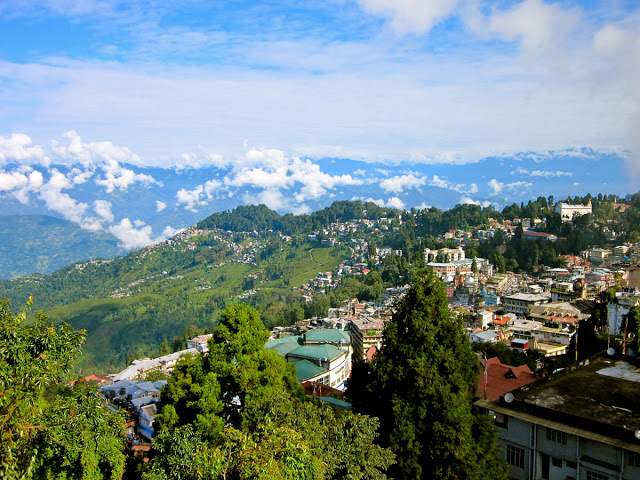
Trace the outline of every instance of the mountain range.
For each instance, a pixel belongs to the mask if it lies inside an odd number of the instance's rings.
[[[447,209],[461,203],[472,203],[499,208],[541,196],[555,196],[556,201],[574,195],[599,192],[623,195],[638,190],[630,182],[625,155],[586,148],[540,153],[530,152],[509,156],[496,156],[465,164],[447,163],[370,163],[358,160],[330,158],[316,160],[288,157],[279,150],[249,150],[244,157],[231,162],[213,158],[201,164],[186,158],[183,165],[166,168],[135,165],[126,161],[136,159],[107,148],[86,149],[72,156],[70,144],[64,157],[31,159],[31,163],[10,158],[0,159],[0,210],[3,214],[0,231],[0,279],[36,272],[48,273],[72,261],[100,257],[110,258],[165,239],[212,213],[229,210],[241,204],[263,204],[280,213],[309,213],[330,205],[335,200],[361,200],[399,209],[434,207]],[[68,232],[79,229],[83,232],[84,240],[74,240]],[[59,219],[43,221],[43,215]]]

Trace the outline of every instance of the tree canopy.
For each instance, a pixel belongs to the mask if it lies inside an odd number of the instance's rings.
[[[263,348],[268,335],[255,310],[245,305],[236,305],[224,311],[221,322],[209,344],[209,356],[195,356],[177,365],[162,395],[160,412],[157,417],[159,433],[154,440],[154,456],[144,479],[238,478],[291,479],[385,479],[384,471],[394,457],[389,451],[374,444],[378,426],[377,420],[368,416],[333,412],[329,407],[318,404],[310,397],[306,397],[297,382],[294,365],[287,362],[274,351]]]
[[[397,455],[397,462],[390,471],[394,478],[467,478],[506,478],[505,470],[496,452],[494,432],[483,416],[474,413],[472,403],[477,377],[478,362],[462,329],[462,324],[450,313],[441,282],[432,273],[422,272],[415,277],[407,294],[399,303],[395,314],[384,330],[384,343],[369,372],[369,394],[356,394],[353,407],[379,417],[381,422],[381,442]]]

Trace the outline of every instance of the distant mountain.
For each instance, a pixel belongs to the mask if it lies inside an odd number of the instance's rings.
[[[457,204],[472,203],[499,209],[543,196],[554,196],[556,201],[571,196],[601,193],[623,195],[638,190],[629,177],[624,156],[585,148],[551,152],[527,152],[509,156],[496,156],[465,164],[445,163],[430,164],[405,162],[397,164],[371,163],[348,159],[328,158],[317,160],[288,157],[276,150],[251,150],[242,158],[195,167],[179,168],[143,167],[120,163],[116,159],[97,157],[71,164],[26,164],[9,160],[0,165],[0,211],[20,215],[49,215],[64,219],[89,231],[106,233],[117,238],[121,251],[130,251],[165,239],[211,214],[230,210],[240,205],[262,204],[279,213],[309,214],[328,206],[336,200],[359,200],[372,202],[382,207],[405,209],[431,207],[449,209]],[[87,246],[100,248],[74,251],[62,242],[52,240],[50,253],[41,255],[42,250],[26,250],[19,240],[4,246],[4,256],[31,262],[19,268],[3,264],[4,277],[37,270],[52,271],[39,257],[57,257],[63,253],[54,253],[54,246],[64,247],[70,262],[90,257],[117,255],[119,251],[102,248],[100,242],[88,242]],[[17,224],[6,228],[16,230]]]
[[[0,216],[0,278],[13,278],[34,273],[50,273],[76,261],[97,258],[112,258],[123,253],[122,249],[117,246],[118,240],[112,235],[105,232],[90,232],[69,221],[45,215],[12,215],[8,216]]]

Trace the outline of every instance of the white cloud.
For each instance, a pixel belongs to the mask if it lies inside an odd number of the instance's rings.
[[[496,195],[500,193],[503,189],[504,185],[504,183],[499,181],[495,179],[493,179],[488,182],[489,187],[493,190],[492,195]]]
[[[117,188],[123,191],[127,190],[129,186],[135,183],[150,184],[157,183],[152,176],[144,174],[136,174],[133,170],[127,169],[121,166],[114,160],[111,160],[104,163],[102,167],[105,173],[105,177],[96,180],[96,184],[103,186],[106,188],[107,193],[111,193]]]
[[[430,186],[433,186],[441,188],[447,189],[450,187],[450,183],[448,180],[439,178],[439,176],[438,175],[434,175],[434,176],[430,183]]]
[[[532,185],[532,183],[523,181],[519,181],[519,182],[510,183],[505,186],[511,190],[524,188],[526,189],[530,188]]]
[[[278,190],[275,189],[271,190],[265,190],[260,193],[256,196],[246,193],[244,197],[245,204],[263,204],[273,210],[282,210],[285,206],[285,200],[283,194]]]
[[[123,218],[119,224],[110,226],[107,230],[111,233],[120,241],[119,246],[126,250],[130,250],[144,247],[153,243],[151,238],[152,232],[152,227],[143,223],[136,228],[129,218]]]
[[[421,210],[429,209],[433,206],[426,203],[427,202],[422,202],[420,205],[416,206],[416,209]]]
[[[551,177],[572,176],[573,174],[572,172],[558,171],[548,171],[536,170],[531,172],[531,176],[536,177]]]
[[[404,209],[405,204],[397,197],[391,197],[386,200],[380,199],[369,198],[364,201],[368,202],[372,202],[381,207],[387,207],[399,209]]]
[[[213,199],[217,190],[221,188],[222,184],[217,179],[211,179],[203,185],[198,185],[194,190],[188,190],[184,188],[178,191],[176,195],[178,204],[185,204],[185,209],[195,212],[197,212],[197,207],[207,205],[209,201]],[[163,209],[167,206],[162,202],[157,203],[157,207],[160,207],[159,203],[165,205],[161,208]]]
[[[490,201],[485,201],[481,202],[477,200],[473,200],[472,198],[466,196],[462,196],[459,201],[460,204],[468,204],[479,205],[485,208],[490,206],[492,205]]]
[[[156,210],[158,213],[164,211],[162,210],[166,209],[167,205],[165,202],[160,201],[156,201]]]
[[[20,161],[31,160],[39,162],[47,166],[50,160],[45,154],[41,146],[37,145],[31,146],[32,140],[28,135],[24,134],[13,133],[8,139],[0,135],[0,163],[11,161]]]
[[[9,173],[0,171],[0,191],[9,191],[24,186],[28,183],[28,177],[22,173],[15,171]]]
[[[106,222],[110,223],[114,221],[114,216],[111,209],[113,205],[109,201],[101,200],[96,200],[93,202],[94,210],[98,216],[102,218]]]
[[[163,231],[161,237],[158,241],[163,240],[164,240],[173,236],[184,229],[176,229],[168,225],[163,229]]]
[[[458,2],[458,0],[357,0],[364,10],[373,14],[389,18],[393,29],[399,33],[414,33],[425,34],[429,32],[437,23],[450,15]]]
[[[488,30],[511,40],[519,39],[526,50],[532,50],[549,44],[559,36],[565,35],[580,22],[581,16],[578,10],[566,10],[557,4],[544,3],[540,0],[527,0],[514,5],[512,9],[504,11],[494,11],[489,21]]]
[[[397,194],[402,192],[406,189],[417,188],[426,184],[426,177],[417,177],[412,174],[397,176],[385,179],[380,182],[380,187],[386,192],[392,192]]]
[[[62,190],[71,188],[72,185],[68,178],[56,169],[50,171],[50,179],[39,189],[39,198],[45,201],[47,208],[62,215],[65,219],[69,220],[82,226],[84,222],[84,215],[89,206],[85,203],[79,202],[74,199],[67,194],[62,192]]]

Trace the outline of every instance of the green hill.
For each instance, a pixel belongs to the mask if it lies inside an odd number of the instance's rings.
[[[77,373],[112,373],[121,370],[134,358],[157,355],[160,344],[166,339],[172,349],[184,348],[184,332],[190,328],[195,333],[213,330],[223,309],[236,302],[271,305],[278,301],[283,307],[299,302],[302,293],[292,291],[292,287],[306,283],[320,271],[332,270],[350,255],[347,247],[324,247],[306,242],[306,236],[285,243],[278,235],[191,229],[161,244],[148,247],[113,260],[96,260],[73,264],[48,275],[39,275],[0,281],[0,298],[8,297],[14,310],[18,310],[33,292],[35,310],[44,310],[53,321],[70,323],[74,328],[88,331],[83,354],[76,366]],[[281,309],[270,313],[285,322]]]
[[[123,253],[117,245],[117,239],[110,234],[103,232],[90,232],[69,221],[49,216],[39,215],[11,215],[9,216],[0,216],[0,278],[10,278],[37,273],[50,273],[75,261],[100,257],[111,258]]]

